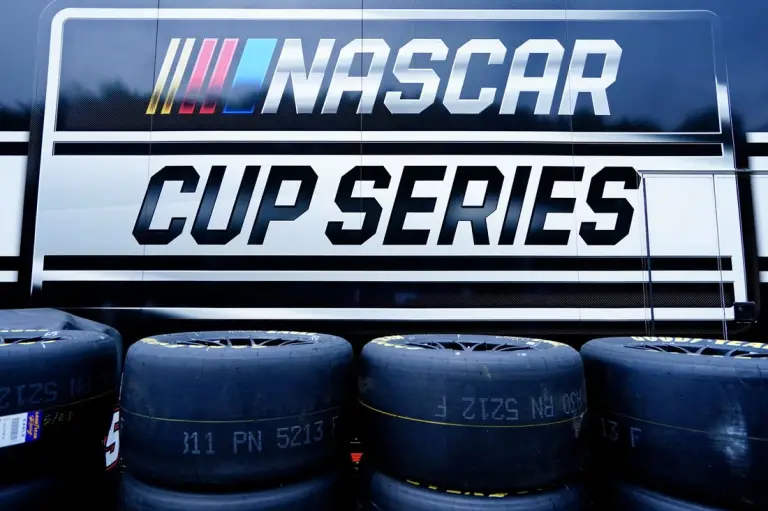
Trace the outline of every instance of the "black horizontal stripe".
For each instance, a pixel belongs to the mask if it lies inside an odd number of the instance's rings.
[[[649,259],[644,257],[565,257],[549,256],[533,257],[511,256],[173,256],[44,256],[44,270],[87,271],[321,271],[609,271],[631,271],[648,269]],[[650,258],[650,269],[654,271],[732,271],[731,257],[697,257],[657,256]]]
[[[759,271],[768,271],[768,257],[759,257],[758,260],[758,265]]]
[[[0,271],[18,271],[21,261],[19,257],[9,256],[0,257]]]
[[[437,308],[607,308],[611,309],[657,307],[719,308],[732,306],[734,301],[734,287],[732,283],[655,283],[651,286],[641,283],[486,283],[440,282],[199,282],[102,281],[96,282],[44,281],[39,297],[42,305],[53,307],[183,307],[216,308],[403,308],[414,309]],[[721,285],[725,296],[721,299]]]
[[[16,308],[25,306],[28,294],[25,295],[24,291],[17,282],[0,282],[0,308],[6,309],[11,308]]]
[[[768,157],[768,143],[765,142],[761,143],[751,143],[747,145],[747,151],[749,156],[756,157]]]
[[[28,142],[0,142],[0,156],[28,156]]]
[[[382,155],[418,155],[422,154],[469,155],[483,154],[487,155],[606,156],[665,156],[669,157],[704,156],[722,156],[722,146],[718,143],[572,143],[464,142],[433,143],[427,142],[284,142],[221,142],[55,142],[54,155],[245,155],[274,154],[353,155],[361,154]],[[546,133],[542,133],[542,140],[546,140]]]

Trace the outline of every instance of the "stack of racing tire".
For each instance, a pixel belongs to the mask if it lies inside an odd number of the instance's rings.
[[[451,510],[484,511],[575,511],[583,509],[581,477],[584,445],[581,425],[586,409],[585,383],[581,358],[575,349],[550,341],[511,337],[435,334],[384,337],[366,344],[362,351],[358,381],[359,402],[363,410],[363,457],[357,509],[381,511],[432,511]]]
[[[122,342],[119,333],[108,326],[51,309],[0,310],[0,511],[41,511],[68,505],[106,510],[114,509],[118,477],[117,471],[118,449],[117,393],[122,355]]]
[[[590,405],[590,430],[595,448],[594,472],[596,493],[606,500],[601,507],[624,511],[679,511],[768,510],[768,344],[741,341],[688,338],[624,337],[599,339],[588,342],[581,349],[586,372]]]
[[[127,351],[121,396],[123,456],[126,472],[120,489],[120,510],[129,511],[340,511],[348,509],[349,488],[344,487],[350,462],[344,431],[344,422],[354,378],[352,369],[353,353],[351,345],[341,338],[321,334],[290,332],[230,331],[170,334],[140,340]]]

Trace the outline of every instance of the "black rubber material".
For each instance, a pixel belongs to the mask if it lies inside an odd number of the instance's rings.
[[[0,418],[0,445],[16,430],[23,442],[15,445],[0,447],[0,480],[7,482],[22,481],[48,474],[89,473],[105,469],[104,439],[110,424],[116,399],[115,378],[118,362],[115,352],[119,339],[96,332],[66,331],[44,333],[25,331],[2,333],[0,339]]]
[[[35,479],[11,485],[0,484],[0,511],[50,511],[56,509],[63,509],[69,506],[79,509],[93,509],[101,511],[113,511],[117,503],[117,480],[110,475],[96,470],[89,473],[73,473],[66,476]]]
[[[724,511],[716,508],[702,506],[689,502],[680,500],[636,486],[620,483],[618,483],[613,486],[610,493],[612,498],[609,509],[623,511]]]
[[[63,481],[63,491],[65,495],[61,502],[70,502],[81,506],[84,510],[88,508],[106,511],[115,511],[117,504],[117,497],[122,475],[117,467],[115,469],[95,474],[91,476],[83,475],[73,477]]]
[[[58,489],[56,480],[51,478],[34,480],[7,486],[4,485],[0,486],[0,509],[3,511],[47,511],[55,502],[56,493]],[[60,503],[61,507],[65,507],[64,503]]]
[[[591,409],[589,429],[596,444],[596,469],[611,475],[617,474],[668,494],[727,508],[768,509],[768,360],[768,345],[736,341],[646,337],[597,339],[587,343],[580,349],[585,365]]]
[[[455,490],[485,492],[527,490],[560,483],[580,471],[583,459],[581,423],[586,407],[582,362],[577,351],[563,344],[525,338],[443,334],[387,337],[370,342],[362,350],[358,385],[360,401],[364,409],[364,442],[367,458],[384,472],[403,479],[410,479]]]
[[[126,474],[121,485],[118,509],[122,511],[347,511],[350,506],[344,502],[349,500],[349,492],[344,483],[344,478],[338,473],[332,473],[327,475],[274,489],[251,492],[212,494],[179,492],[148,485]]]
[[[230,331],[172,334],[142,340],[131,346],[127,353],[121,398],[122,416],[121,438],[123,459],[128,470],[136,476],[161,485],[235,488],[287,481],[328,469],[336,459],[350,460],[344,452],[343,415],[351,397],[353,352],[351,345],[342,338],[314,333]]]
[[[366,494],[368,501],[360,503],[359,508],[366,511],[574,511],[583,510],[581,486],[576,485],[545,492],[533,492],[522,494],[466,495],[453,494],[437,488],[432,489],[410,482],[402,482],[387,476],[376,470],[366,474],[365,479],[368,485]]]

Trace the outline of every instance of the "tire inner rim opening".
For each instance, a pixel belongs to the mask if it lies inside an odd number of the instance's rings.
[[[188,339],[173,341],[174,344],[189,345],[212,346],[235,347],[249,346],[250,347],[282,347],[296,345],[305,345],[314,344],[313,340],[305,339],[292,339],[272,338],[264,339],[245,336],[239,337],[226,337],[203,339]]]
[[[710,356],[748,358],[768,358],[768,353],[742,349],[721,347],[705,346],[682,346],[674,344],[666,344],[658,345],[645,343],[634,345],[625,345],[626,348],[675,354]]]
[[[533,347],[501,342],[497,343],[466,341],[459,341],[455,340],[451,341],[411,341],[404,343],[408,346],[437,350],[462,351],[471,351],[480,352],[484,351],[505,352],[525,350],[529,350]]]
[[[53,336],[45,337],[41,336],[25,337],[8,337],[0,336],[0,345],[7,344],[29,344],[46,341],[51,341],[60,340],[63,338],[59,336]]]

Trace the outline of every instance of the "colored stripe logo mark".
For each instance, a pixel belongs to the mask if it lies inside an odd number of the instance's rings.
[[[264,82],[278,39],[248,39],[234,77],[228,101],[223,111],[226,114],[253,114],[256,104],[256,92],[260,90]]]
[[[180,57],[172,77],[171,81],[161,113],[166,114],[170,113],[174,102],[175,96],[179,88],[185,72],[194,45],[195,39],[193,38],[187,38],[182,49]]]
[[[201,90],[211,62],[215,48],[217,44],[217,39],[213,39],[207,38],[203,42],[186,89],[185,96],[179,109],[179,114],[193,114],[197,101],[197,97]]]
[[[172,68],[174,59],[180,43],[180,39],[175,38],[170,41],[169,46],[157,77],[151,98],[146,111],[147,115],[152,115],[156,113],[160,98],[164,89]]]
[[[208,85],[207,97],[199,112],[201,114],[212,114],[216,111],[217,97],[221,95],[227,75],[239,41],[235,38],[226,38],[223,42],[218,58]]]
[[[222,113],[233,114],[252,114],[256,107],[256,95],[262,88],[277,45],[277,39],[260,39],[256,38],[247,40],[235,72],[227,102]],[[145,114],[154,115],[163,99],[160,114],[168,114],[172,112],[176,97],[184,78],[196,42],[196,38],[186,38],[182,46],[181,38],[173,38],[170,42],[159,71],[147,109]],[[208,84],[203,101],[199,109],[200,114],[215,114],[218,101],[224,90],[227,78],[239,42],[238,38],[225,38],[222,43],[215,64],[208,80]],[[180,114],[194,114],[219,40],[215,38],[205,38],[202,42],[194,63],[178,112]]]

